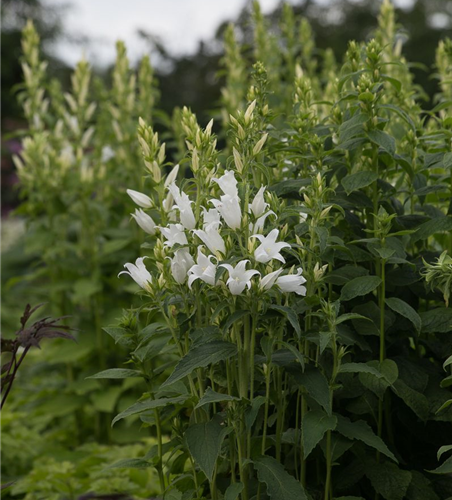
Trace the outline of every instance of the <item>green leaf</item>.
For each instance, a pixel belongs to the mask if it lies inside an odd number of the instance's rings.
[[[324,408],[328,415],[331,415],[332,410],[331,407],[329,393],[329,387],[328,382],[324,375],[316,368],[308,366],[303,374],[299,377],[299,383],[304,386],[312,398]]]
[[[238,497],[242,491],[244,486],[243,483],[239,482],[237,483],[233,483],[226,489],[224,497],[224,500],[237,500]]]
[[[270,308],[279,312],[285,316],[288,320],[294,329],[298,336],[299,338],[301,334],[301,329],[299,323],[298,317],[294,310],[292,308],[283,306],[275,305],[271,305]]]
[[[411,472],[402,470],[396,465],[389,462],[379,463],[371,462],[366,468],[365,474],[369,479],[375,491],[381,495],[386,500],[403,500],[411,481]]]
[[[246,315],[250,314],[250,311],[246,310],[237,310],[239,311],[235,311],[232,315],[228,316],[222,328],[224,332],[227,332],[232,325],[237,321]]]
[[[382,378],[383,377],[382,373],[372,366],[364,363],[345,363],[340,366],[339,373],[365,373],[370,374],[378,378]]]
[[[238,401],[239,398],[225,394],[223,394],[216,392],[209,387],[206,391],[203,396],[195,407],[195,409],[199,408],[207,404],[228,401]]]
[[[346,321],[350,320],[359,319],[371,321],[368,317],[355,313],[346,313],[337,318],[336,322],[336,326]]]
[[[411,237],[411,242],[414,243],[420,240],[425,239],[438,233],[452,230],[452,216],[444,216],[435,218],[421,224],[418,229]]]
[[[141,458],[133,458],[131,459],[123,459],[116,462],[106,467],[104,470],[119,468],[136,468],[140,469],[147,468],[154,465],[150,462]]]
[[[413,389],[400,379],[398,379],[393,385],[393,389],[395,393],[403,400],[408,407],[412,409],[415,414],[424,422],[427,420],[429,413],[429,404],[427,398],[421,393]]]
[[[121,379],[138,377],[142,376],[141,372],[131,369],[127,369],[115,368],[113,369],[108,369],[91,376],[85,378],[90,379]]]
[[[432,486],[430,481],[421,473],[417,471],[410,471],[412,476],[411,482],[409,486],[405,497],[409,500],[440,500],[439,496],[435,492]]]
[[[112,422],[112,426],[120,420],[129,416],[141,413],[150,410],[163,407],[172,404],[181,404],[185,402],[188,398],[187,396],[179,396],[177,397],[169,398],[153,399],[147,399],[134,404],[119,414],[114,418]]]
[[[368,138],[374,143],[390,154],[392,156],[394,156],[396,148],[395,139],[386,133],[378,129],[376,129],[367,133]]]
[[[210,482],[212,479],[217,459],[219,455],[222,442],[231,429],[223,426],[216,417],[208,422],[193,425],[188,428],[185,433],[185,438],[190,452],[194,460],[205,474]]]
[[[397,365],[393,360],[386,359],[381,363],[376,360],[369,361],[366,365],[371,366],[380,372],[383,376],[383,378],[377,378],[372,375],[360,372],[359,379],[363,385],[375,394],[381,399],[382,399],[387,388],[391,385],[398,379],[399,373]]]
[[[234,344],[224,341],[212,341],[192,348],[179,362],[170,376],[161,386],[161,388],[180,380],[191,373],[196,369],[201,367],[205,367],[210,364],[214,364],[227,359],[237,354],[237,348]]]
[[[326,432],[329,430],[335,430],[337,423],[337,418],[332,415],[330,416],[321,410],[312,410],[304,415],[302,422],[303,456],[306,459],[315,447],[321,440]]]
[[[342,289],[341,294],[341,301],[347,301],[359,296],[363,296],[373,291],[380,285],[382,281],[380,277],[374,276],[362,276],[354,279],[345,284]]]
[[[404,301],[398,298],[394,297],[389,297],[391,298],[386,298],[385,302],[389,307],[391,309],[409,320],[413,324],[415,328],[417,333],[420,333],[422,324],[421,319],[418,313],[408,304]]]
[[[446,453],[451,450],[452,450],[452,445],[444,445],[438,450],[437,455],[437,459],[440,460],[441,456],[445,453]]]
[[[440,307],[424,312],[420,313],[422,324],[422,333],[426,334],[429,333],[447,333],[452,331],[452,308]]]
[[[253,399],[250,408],[246,411],[245,416],[245,422],[247,430],[251,429],[255,421],[259,411],[260,407],[265,403],[266,399],[264,396],[258,396]]]
[[[452,474],[452,456],[451,456],[441,465],[437,468],[433,470],[428,471],[428,472],[436,474]]]
[[[282,345],[288,349],[296,358],[299,362],[302,368],[303,371],[305,367],[305,363],[304,356],[298,349],[298,348],[284,341],[279,341],[278,343]]]
[[[338,422],[336,430],[345,437],[355,440],[359,440],[395,461],[398,462],[396,458],[386,445],[381,438],[374,434],[370,426],[365,421],[361,420],[354,422],[351,421],[347,418],[340,415],[337,415]]]
[[[254,466],[257,471],[258,478],[261,483],[265,483],[267,487],[267,493],[272,500],[308,500],[307,496],[302,485],[295,478],[285,471],[284,467],[275,458],[265,456],[258,459],[254,460]]]
[[[114,339],[115,343],[125,347],[133,347],[134,343],[129,332],[126,329],[118,327],[104,327],[103,330]]]
[[[341,183],[345,190],[348,196],[352,192],[362,188],[368,186],[374,182],[378,179],[378,175],[374,172],[366,171],[362,171],[354,174],[348,175],[342,179]]]

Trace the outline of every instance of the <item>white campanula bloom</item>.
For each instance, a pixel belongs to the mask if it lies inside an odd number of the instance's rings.
[[[218,251],[225,255],[226,252],[225,243],[218,230],[220,222],[212,222],[204,226],[204,230],[194,230],[193,233],[200,238],[212,253],[216,253]]]
[[[276,217],[276,213],[271,210],[270,210],[260,217],[257,220],[254,224],[250,222],[249,229],[250,227],[250,232],[254,233],[258,233],[262,231],[264,227],[265,222],[268,216],[273,215]]]
[[[234,172],[226,170],[224,175],[219,178],[213,178],[212,180],[217,183],[224,194],[233,197],[237,197],[238,195],[237,181],[235,178]]]
[[[132,278],[140,287],[149,292],[151,291],[152,276],[147,269],[144,263],[144,258],[137,258],[135,264],[130,263],[126,263],[124,266],[128,271],[123,271],[118,274],[118,278],[122,274],[129,274]]]
[[[206,256],[202,253],[201,246],[198,246],[197,264],[192,266],[188,271],[189,278],[188,279],[188,285],[190,289],[192,285],[195,280],[200,279],[205,282],[211,285],[215,285],[215,278],[217,266],[211,262],[211,258],[216,258],[212,255]]]
[[[206,208],[202,207],[203,213],[203,226],[204,228],[208,225],[212,223],[220,222],[220,213],[215,208],[207,210]]]
[[[188,271],[195,263],[187,248],[181,248],[175,251],[174,257],[171,260],[171,272],[173,276],[177,283],[181,284],[185,282],[187,278]]]
[[[284,269],[280,269],[275,271],[268,274],[262,278],[260,280],[259,287],[264,290],[269,290],[275,283],[277,279],[283,270]]]
[[[194,214],[191,205],[193,203],[189,198],[187,194],[179,190],[175,183],[173,183],[168,186],[168,188],[174,199],[176,203],[173,208],[177,208],[180,213],[180,219],[183,226],[187,229],[194,229],[196,226],[196,222]]]
[[[165,212],[170,213],[172,210],[174,202],[174,199],[171,192],[168,192],[166,197],[164,200],[163,199],[162,206]]]
[[[210,200],[215,207],[218,211],[223,219],[226,223],[231,229],[236,229],[240,228],[241,224],[241,210],[238,196],[233,196],[226,194],[221,196],[220,200],[214,199]]]
[[[263,215],[266,210],[269,204],[265,202],[264,197],[264,193],[266,188],[262,186],[254,198],[252,203],[250,204],[249,205],[249,209],[253,214],[256,218],[257,218]]]
[[[302,268],[297,268],[297,274],[291,274],[279,277],[276,281],[276,285],[280,288],[282,292],[291,293],[289,292],[294,292],[299,295],[305,296],[307,291],[305,286],[302,285],[307,281],[302,275]]]
[[[291,245],[289,243],[281,242],[275,243],[279,233],[279,229],[273,229],[266,237],[262,236],[264,235],[256,234],[250,237],[256,237],[262,244],[255,250],[254,254],[256,261],[263,263],[267,263],[273,259],[277,259],[283,263],[285,263],[284,257],[279,253],[281,249],[290,247]]]
[[[152,201],[149,196],[146,195],[140,192],[129,189],[127,189],[127,193],[134,202],[139,206],[143,208],[151,208],[152,206]]]
[[[130,214],[136,221],[140,228],[150,235],[154,235],[155,231],[156,225],[151,216],[147,214],[141,209],[136,209],[134,214]]]
[[[179,169],[179,164],[176,164],[165,179],[164,186],[167,187],[175,181],[177,177]]]
[[[170,224],[166,227],[160,227],[161,232],[166,239],[165,246],[169,246],[170,248],[177,243],[183,245],[188,244],[188,242],[184,231],[185,227],[181,224]]]
[[[234,295],[238,295],[242,293],[246,286],[249,290],[251,287],[251,279],[253,275],[260,274],[259,271],[253,269],[249,270],[246,270],[246,265],[250,260],[242,260],[234,267],[229,264],[220,264],[220,267],[226,268],[229,273],[229,278],[226,284],[229,288],[230,292]]]

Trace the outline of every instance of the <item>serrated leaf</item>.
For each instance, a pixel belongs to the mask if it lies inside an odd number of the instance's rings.
[[[368,186],[374,182],[378,179],[378,175],[374,172],[368,171],[362,171],[352,174],[348,175],[341,180],[341,183],[345,190],[348,196],[352,192]]]
[[[338,422],[336,430],[344,436],[350,439],[359,440],[395,461],[398,462],[396,458],[386,445],[381,438],[376,435],[368,424],[364,421],[360,420],[353,422],[347,418],[341,415],[337,415]]]
[[[208,422],[193,425],[188,428],[185,433],[185,437],[190,453],[197,464],[206,475],[211,482],[217,459],[219,455],[222,442],[231,429],[222,425],[218,419],[214,418]]]
[[[391,309],[409,320],[414,326],[417,332],[420,333],[422,324],[421,319],[418,313],[408,304],[404,301],[396,297],[389,297],[391,298],[386,298],[385,302],[389,307]]]
[[[412,478],[405,497],[409,500],[440,500],[439,496],[435,492],[432,486],[430,481],[421,473],[417,471],[411,471]]]
[[[301,334],[301,329],[299,323],[298,317],[294,310],[293,309],[289,307],[276,305],[271,305],[270,308],[279,312],[285,316],[288,320],[294,329],[298,336],[299,338]]]
[[[150,410],[163,407],[172,404],[181,404],[185,402],[188,398],[187,396],[179,396],[171,398],[149,399],[136,403],[129,407],[125,410],[117,415],[113,420],[111,425],[113,425],[120,420],[129,416],[141,413]]]
[[[383,378],[377,378],[372,375],[364,373],[360,373],[359,378],[360,382],[380,398],[382,399],[387,388],[397,380],[399,374],[397,364],[392,360],[386,359],[381,363],[376,360],[369,361],[367,364],[380,372],[383,376]]]
[[[265,403],[266,399],[264,396],[258,396],[253,399],[250,408],[246,411],[245,416],[245,422],[247,430],[250,430],[254,424],[260,408]]]
[[[411,481],[411,473],[408,471],[400,470],[398,466],[390,462],[378,463],[373,462],[366,467],[365,475],[369,478],[375,491],[381,495],[386,500],[403,500]]]
[[[329,393],[329,387],[328,382],[324,375],[316,368],[307,366],[305,372],[300,376],[299,380],[300,384],[304,386],[312,398],[324,408],[328,415],[331,415],[332,410],[331,407]]]
[[[425,239],[438,233],[452,230],[452,216],[445,216],[443,217],[438,217],[428,221],[420,225],[418,229],[411,237],[411,242],[414,243],[420,240]]]
[[[302,422],[303,455],[304,455],[305,460],[320,441],[321,441],[325,433],[329,430],[331,431],[335,429],[337,424],[337,418],[333,415],[330,416],[321,410],[311,410],[304,415]]]
[[[415,414],[423,421],[427,420],[429,412],[429,404],[427,398],[421,393],[413,389],[406,384],[399,378],[393,385],[393,389],[396,394],[403,400],[408,407],[412,409]]]
[[[426,334],[429,333],[447,333],[452,331],[452,308],[440,307],[424,312],[420,313],[422,324],[422,333]]]
[[[195,409],[199,408],[207,404],[228,401],[238,401],[239,398],[225,394],[223,394],[216,392],[209,387],[206,391],[203,396],[195,407]]]
[[[108,369],[91,376],[85,378],[90,379],[121,379],[139,377],[143,376],[140,371],[129,369],[113,368],[115,369]]]
[[[370,374],[378,378],[382,378],[384,376],[377,369],[365,363],[346,363],[340,365],[339,373],[365,373]]]
[[[367,135],[371,141],[380,147],[387,152],[392,156],[394,156],[396,148],[395,139],[391,136],[384,132],[378,129],[376,129],[367,133]]]
[[[374,276],[362,276],[354,279],[345,284],[342,289],[340,301],[347,301],[359,296],[363,296],[368,294],[375,290],[380,285],[382,281],[380,277]]]
[[[226,489],[224,497],[224,500],[237,500],[238,497],[242,491],[244,486],[242,482],[236,482],[238,483],[233,483]]]
[[[170,376],[161,386],[161,388],[180,380],[191,373],[196,369],[201,367],[205,367],[211,364],[214,364],[227,359],[237,354],[237,346],[231,343],[224,341],[212,341],[192,348],[179,362]]]
[[[261,483],[265,483],[267,487],[267,493],[272,500],[308,500],[307,496],[301,483],[299,482],[285,470],[281,463],[271,457],[265,457],[267,456],[254,460],[254,466],[257,471],[258,478]]]
[[[112,469],[117,468],[136,468],[141,469],[151,467],[154,465],[152,463],[142,458],[132,458],[130,459],[123,459],[116,462],[106,467],[104,470]]]

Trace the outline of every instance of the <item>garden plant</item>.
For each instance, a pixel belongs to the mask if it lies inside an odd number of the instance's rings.
[[[308,22],[296,18],[290,5],[283,6],[279,32],[271,33],[257,1],[253,6],[254,41],[242,48],[231,24],[225,31],[222,99],[211,120],[202,125],[188,108],[176,109],[170,118],[158,112],[158,90],[148,58],[143,59],[136,76],[129,66],[124,45],[119,42],[111,89],[92,79],[87,61],[80,62],[73,75],[71,92],[62,93],[58,82],[46,80],[46,65],[39,57],[39,39],[31,23],[24,29],[24,84],[20,94],[29,125],[17,165],[24,201],[19,211],[29,221],[29,241],[40,260],[31,279],[40,284],[56,314],[70,314],[78,343],[60,347],[74,358],[52,358],[60,385],[67,383],[65,397],[78,402],[70,408],[75,441],[61,441],[84,456],[77,466],[65,461],[66,473],[53,460],[50,475],[63,474],[60,483],[39,479],[39,460],[27,477],[10,486],[11,498],[26,494],[25,499],[74,498],[84,491],[132,494],[135,498],[255,500],[444,500],[452,498],[452,301],[452,40],[442,40],[428,70],[439,84],[434,103],[426,102],[424,91],[415,84],[390,1],[383,1],[377,29],[366,43],[350,42],[342,63],[335,61],[332,50],[317,51]],[[93,441],[111,450],[109,460],[88,459]],[[80,468],[96,467],[97,475],[82,479]],[[19,412],[23,401],[17,395],[10,410]],[[53,428],[48,420],[40,430]]]

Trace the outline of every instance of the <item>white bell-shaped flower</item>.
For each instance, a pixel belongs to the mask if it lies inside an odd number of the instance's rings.
[[[198,236],[211,252],[215,254],[218,251],[224,255],[226,252],[225,243],[218,230],[220,222],[213,222],[205,226],[203,230],[194,230],[193,233]]]
[[[155,231],[156,225],[151,216],[147,214],[141,209],[136,209],[134,214],[130,214],[136,221],[140,228],[150,235],[154,235]]]
[[[242,217],[239,199],[238,196],[233,196],[226,194],[221,196],[220,200],[214,199],[210,200],[215,207],[218,211],[223,219],[226,223],[231,229],[236,229],[240,228],[241,224],[241,217]]]
[[[263,215],[269,205],[265,202],[264,197],[265,189],[266,189],[263,185],[259,190],[258,192],[255,196],[252,203],[250,204],[249,205],[249,209],[253,214],[256,218],[257,218]]]
[[[307,291],[305,286],[302,285],[307,281],[302,275],[302,268],[297,268],[297,274],[291,274],[279,277],[276,281],[276,284],[282,291],[287,293],[294,292],[299,295],[305,296]]]
[[[195,263],[187,248],[181,248],[175,251],[174,257],[171,260],[171,272],[173,276],[177,283],[182,284],[186,281],[188,271]]]
[[[233,197],[237,197],[238,195],[237,181],[235,178],[234,172],[226,170],[223,176],[219,178],[213,178],[212,180],[217,183],[224,194]]]
[[[143,208],[151,208],[153,204],[152,205],[152,201],[149,196],[148,196],[143,193],[129,189],[127,189],[127,193],[134,202],[139,206]]]
[[[191,205],[193,203],[189,198],[187,194],[179,190],[179,189],[174,182],[168,186],[168,188],[174,199],[175,203],[173,207],[178,209],[180,213],[180,220],[183,226],[187,229],[194,229],[196,226],[196,222],[194,214]]]
[[[169,246],[170,248],[177,243],[181,245],[185,245],[189,243],[188,242],[184,231],[185,227],[181,224],[170,224],[166,227],[160,227],[160,231],[166,239],[165,246]]]
[[[220,267],[226,268],[229,273],[229,278],[226,284],[229,288],[230,292],[234,295],[238,295],[242,293],[246,287],[249,289],[251,288],[251,279],[253,275],[260,274],[259,271],[253,269],[249,270],[246,270],[246,265],[250,260],[242,260],[234,267],[229,264],[220,264]]]
[[[259,287],[264,290],[269,290],[275,283],[277,279],[283,270],[284,269],[279,269],[268,274],[262,278],[260,280]]]
[[[118,274],[118,278],[122,274],[128,274],[140,287],[149,292],[151,291],[152,277],[143,262],[146,257],[141,258],[137,258],[135,264],[131,263],[127,263],[123,266],[127,269],[127,271],[123,271]]]
[[[176,164],[165,179],[164,186],[167,187],[175,181],[177,177],[179,169],[179,164]]]
[[[190,289],[192,285],[195,280],[200,279],[205,282],[211,285],[215,285],[215,278],[217,266],[211,262],[211,258],[216,258],[212,255],[206,256],[202,253],[201,246],[198,246],[197,264],[192,266],[188,271],[188,285]]]
[[[279,233],[279,229],[273,229],[266,237],[262,236],[264,235],[256,234],[250,237],[256,237],[261,243],[259,247],[255,250],[254,254],[256,261],[263,263],[267,263],[273,259],[277,259],[283,263],[285,263],[284,257],[280,254],[280,250],[292,246],[288,243],[282,242],[276,242]]]
[[[208,210],[206,208],[202,207],[203,213],[203,226],[204,228],[211,223],[220,222],[220,214],[217,209],[213,208]]]

